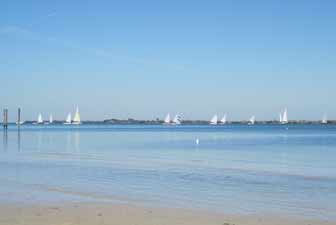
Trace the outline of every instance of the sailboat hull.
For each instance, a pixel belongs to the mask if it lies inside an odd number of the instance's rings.
[[[218,119],[217,115],[214,115],[210,121],[209,124],[212,125],[217,125],[218,123]]]

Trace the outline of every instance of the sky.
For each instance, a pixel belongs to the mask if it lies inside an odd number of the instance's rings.
[[[222,115],[226,112],[231,120],[247,119],[252,115],[261,120],[277,119],[280,111],[288,107],[289,119],[321,119],[325,112],[330,119],[336,119],[336,2],[331,0],[320,1],[310,0],[216,0],[198,1],[192,0],[90,1],[1,0],[0,5],[0,108],[9,108],[10,120],[15,120],[17,107],[21,107],[24,120],[34,120],[40,112],[47,118],[51,112],[55,119],[63,119],[78,106],[83,120],[99,120],[109,118],[126,118],[149,119],[163,118],[168,112],[172,114],[179,113],[186,119],[209,119],[215,114]]]

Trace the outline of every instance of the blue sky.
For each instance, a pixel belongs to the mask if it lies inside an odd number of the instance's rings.
[[[274,119],[284,107],[288,107],[290,119],[320,119],[325,112],[331,118],[336,118],[336,76],[336,3],[332,1],[295,0],[269,1],[265,0],[253,1],[234,0],[202,1],[148,1],[52,1],[32,0],[28,1],[0,1],[0,73],[1,77],[0,108],[9,107],[13,120],[17,106],[22,106],[24,119],[35,119],[38,113],[53,114],[56,119],[64,119],[67,113],[79,105],[83,119],[124,118],[132,117],[148,119],[162,117],[167,113],[181,113],[184,118],[194,118],[209,119],[214,113],[221,114],[227,112],[230,119],[245,119],[254,114],[259,119]]]

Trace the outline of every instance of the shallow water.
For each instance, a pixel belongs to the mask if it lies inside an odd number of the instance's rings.
[[[53,126],[23,125],[19,131],[16,126],[10,126],[7,132],[1,131],[2,144],[0,148],[0,202],[21,202],[106,201],[128,201],[160,206],[208,209],[220,212],[239,213],[265,213],[286,214],[335,220],[336,201],[336,126],[304,125],[264,125],[250,126],[238,125],[216,126],[173,126],[109,125]],[[195,139],[199,139],[198,146]]]

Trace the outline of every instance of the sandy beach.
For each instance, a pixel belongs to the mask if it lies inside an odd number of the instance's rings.
[[[164,208],[154,208],[139,206],[128,204],[115,204],[81,203],[68,203],[70,204],[38,205],[32,205],[4,204],[0,205],[0,224],[3,225],[92,225],[170,225],[174,224],[177,225],[328,225],[335,224],[336,221],[313,220],[288,217],[284,217],[268,215],[227,215],[195,210]]]

